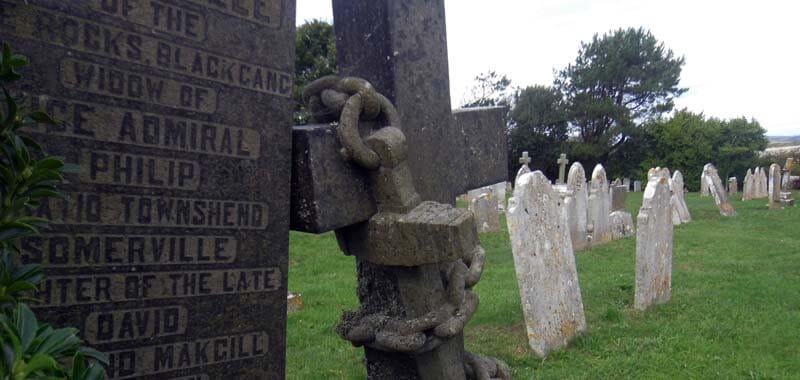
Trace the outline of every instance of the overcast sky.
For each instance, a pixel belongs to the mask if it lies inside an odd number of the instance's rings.
[[[514,86],[549,85],[553,83],[553,70],[562,68],[576,58],[581,41],[589,41],[594,34],[622,27],[645,27],[677,55],[685,56],[686,62],[681,75],[681,86],[690,89],[676,101],[678,107],[722,118],[743,116],[757,119],[770,135],[800,135],[800,1],[791,0],[494,0],[445,0],[452,104],[454,108],[461,104],[476,75],[489,70],[508,75]],[[331,0],[298,0],[297,23],[316,18],[332,21]]]

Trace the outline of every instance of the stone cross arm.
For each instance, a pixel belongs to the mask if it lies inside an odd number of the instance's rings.
[[[344,160],[339,152],[341,147],[333,126],[326,124],[293,127],[293,149],[291,193],[291,229],[319,234],[368,220],[377,210],[370,186],[368,171]],[[441,149],[446,149],[451,162],[430,162],[422,175],[438,177],[440,181],[449,180],[444,186],[452,198],[468,190],[506,181],[506,142],[504,134],[506,107],[485,107],[456,110],[452,113],[450,128],[456,128],[457,141],[431,142]],[[367,135],[374,124],[361,122],[362,135]],[[414,146],[408,146],[413,153]]]

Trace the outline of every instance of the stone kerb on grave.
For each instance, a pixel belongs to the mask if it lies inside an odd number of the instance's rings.
[[[571,166],[567,175],[566,194],[563,198],[563,204],[567,217],[567,222],[574,251],[582,250],[587,247],[589,243],[587,229],[588,203],[588,196],[586,176],[583,166],[580,162],[574,162]]]
[[[145,1],[32,0],[0,3],[0,25],[2,40],[33,60],[20,87],[28,89],[31,110],[43,110],[70,127],[36,127],[33,131],[45,150],[83,168],[62,187],[67,196],[63,199],[49,198],[36,213],[53,219],[52,228],[22,244],[22,256],[43,266],[48,282],[36,296],[37,318],[55,327],[76,326],[88,344],[110,356],[109,378],[164,379],[185,376],[209,379],[284,379],[285,358],[292,126],[295,31],[295,0],[265,0],[241,12],[206,1],[153,2]],[[30,248],[79,247],[102,254],[95,256],[64,255],[55,263]],[[143,322],[134,329],[124,320]]]
[[[773,209],[781,208],[781,176],[782,174],[780,165],[773,163],[769,169],[768,196],[768,208]]]
[[[748,168],[743,182],[742,191],[742,200],[745,201],[750,200],[755,198],[755,178],[750,168]]]
[[[643,203],[637,218],[636,267],[636,279],[634,303],[635,308],[643,311],[655,304],[660,304],[668,302],[671,296],[672,255],[673,243],[673,224],[671,218],[672,211],[668,177],[661,175],[650,176],[643,197]]]
[[[685,186],[682,174],[678,169],[673,174],[670,184],[671,192],[672,190],[671,200],[673,212],[673,224],[676,225],[691,222],[691,215],[684,197],[685,193],[684,190]]]
[[[586,325],[574,254],[567,226],[566,215],[557,203],[558,197],[555,193],[549,180],[539,171],[522,175],[516,183],[513,196],[510,200],[507,215],[515,266],[529,343],[536,355],[544,357],[552,350],[566,346],[570,339],[586,329]]]
[[[708,189],[716,204],[722,216],[735,216],[736,212],[728,200],[727,193],[724,188],[716,168],[711,163],[704,165],[703,178],[705,178]]]
[[[598,245],[612,240],[612,237],[608,218],[611,211],[611,201],[609,191],[609,185],[604,167],[599,163],[594,168],[589,186],[587,229],[591,237],[591,245]]]
[[[497,205],[497,200],[493,192],[490,191],[482,194],[476,198],[471,199],[470,209],[473,213],[475,218],[475,222],[479,232],[484,233],[498,231],[500,228],[499,211]]]

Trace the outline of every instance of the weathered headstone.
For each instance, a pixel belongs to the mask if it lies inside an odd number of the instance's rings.
[[[750,167],[748,169],[743,182],[742,195],[742,200],[745,201],[750,200],[756,198],[754,193],[755,189],[755,178]]]
[[[510,200],[507,215],[516,271],[525,319],[529,344],[537,356],[544,357],[552,350],[565,346],[572,337],[586,329],[586,324],[576,267],[565,213],[557,204],[557,197],[549,180],[539,171],[522,175],[515,185],[514,196]]]
[[[735,216],[736,212],[728,200],[727,193],[724,188],[716,168],[711,163],[704,165],[703,175],[710,194],[713,198],[722,216]]]
[[[691,221],[691,216],[684,195],[684,180],[682,174],[679,170],[676,170],[673,175],[670,183],[670,187],[672,192],[671,199],[673,210],[673,224],[677,225],[683,223],[687,223]]]
[[[521,165],[516,175],[515,180],[521,176],[521,175],[532,172],[529,166],[532,160],[529,156],[529,152],[528,151],[524,151],[519,159],[519,162]]]
[[[567,223],[569,228],[572,244],[575,251],[582,250],[588,246],[587,218],[588,214],[588,194],[586,176],[583,166],[580,162],[576,162],[571,165],[568,175],[566,186],[566,194],[563,198],[563,203],[567,216]]]
[[[624,178],[623,181],[623,186],[629,191],[631,191],[631,179],[629,178]]]
[[[705,170],[701,173],[700,190],[700,196],[703,197],[708,197],[710,194],[710,183],[709,179]]]
[[[566,166],[569,162],[567,158],[566,154],[562,153],[557,161],[557,163],[559,166],[559,175],[557,184],[565,184]]]
[[[589,186],[587,229],[591,236],[591,244],[596,245],[606,243],[612,239],[608,217],[611,211],[611,201],[609,191],[609,186],[605,170],[601,164],[597,164],[594,168]]]
[[[635,233],[635,230],[631,214],[625,211],[614,211],[609,215],[609,219],[612,233],[612,239],[616,240],[631,236]]]
[[[610,187],[610,194],[612,202],[611,211],[617,211],[625,209],[628,193],[628,189],[621,184],[617,184]]]
[[[781,178],[782,174],[780,165],[773,163],[769,168],[768,197],[768,207],[771,209],[781,208],[781,201],[780,197],[781,191]]]
[[[499,212],[497,205],[497,200],[493,192],[487,192],[471,200],[470,210],[473,212],[475,218],[475,222],[480,233],[493,232],[500,229]]]
[[[734,196],[738,194],[738,182],[736,177],[730,177],[728,180],[728,192],[729,196]]]
[[[635,308],[643,311],[655,304],[660,304],[668,302],[671,296],[672,253],[673,245],[673,224],[671,220],[671,201],[668,176],[654,175],[649,178],[637,220],[636,281],[634,303]]]
[[[794,159],[790,156],[786,161],[783,169],[782,170],[781,193],[780,198],[781,205],[784,207],[794,206],[794,200],[792,194],[793,183],[791,177],[791,173],[795,165]]]
[[[78,326],[87,342],[110,356],[109,378],[165,379],[191,375],[199,378],[284,379],[286,330],[289,193],[295,22],[295,0],[244,2],[169,1],[33,0],[0,3],[0,35],[16,49],[33,59],[24,83],[32,109],[42,109],[66,124],[34,129],[46,150],[82,167],[63,188],[69,198],[47,202],[35,213],[55,220],[53,227],[40,237],[26,239],[21,248],[24,261],[42,263],[48,277],[37,296],[42,302],[36,305],[40,319],[56,326]]]
[[[635,180],[633,184],[633,191],[636,192],[641,192],[642,190],[642,182],[638,180]]]
[[[757,175],[756,190],[757,188],[757,198],[765,198],[769,196],[768,189],[768,180],[766,171],[761,167],[757,167],[756,171]]]

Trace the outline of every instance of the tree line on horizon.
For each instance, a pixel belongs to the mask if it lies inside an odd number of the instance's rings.
[[[675,110],[674,100],[689,89],[680,87],[680,74],[685,61],[644,28],[627,28],[594,35],[589,42],[582,42],[574,62],[557,71],[552,84],[515,87],[505,75],[490,70],[477,76],[462,107],[471,107],[504,105],[509,107],[507,128],[508,148],[508,178],[512,181],[519,166],[518,159],[523,151],[528,151],[531,158],[531,168],[542,171],[550,178],[556,178],[558,168],[555,162],[560,153],[566,153],[571,162],[579,161],[590,171],[598,162],[604,165],[610,177],[627,177],[644,180],[649,167],[660,166],[683,172],[687,187],[694,191],[699,190],[701,170],[706,163],[714,163],[722,177],[735,176],[742,178],[747,169],[763,164],[757,154],[768,146],[766,132],[755,119],[742,117],[727,120],[704,115],[687,109]],[[311,20],[298,27],[296,41],[295,123],[302,124],[308,122],[308,115],[300,99],[300,92],[304,86],[320,76],[337,73],[334,26],[325,21]]]

